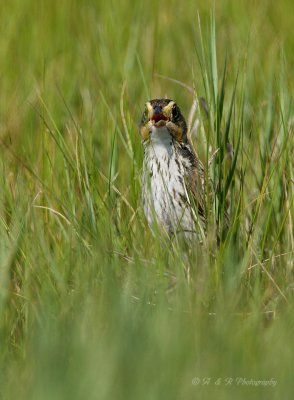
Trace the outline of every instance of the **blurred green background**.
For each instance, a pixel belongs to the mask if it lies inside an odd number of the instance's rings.
[[[287,399],[293,394],[293,250],[293,94],[294,38],[292,34],[294,4],[290,1],[221,0],[214,4],[206,1],[124,1],[14,0],[0,4],[0,175],[0,396],[4,399],[214,399]],[[150,233],[141,208],[140,172],[143,153],[137,126],[148,98],[167,96],[177,101],[187,117],[195,95],[206,98],[210,117],[197,110],[200,127],[193,142],[202,157],[225,143],[221,136],[230,120],[229,140],[235,149],[241,137],[236,166],[228,167],[217,157],[214,178],[235,173],[229,188],[232,204],[230,228],[218,247],[213,239],[204,246],[188,250]],[[277,382],[275,386],[241,384],[239,378]],[[193,87],[194,96],[179,83]],[[230,105],[238,75],[231,116]],[[225,92],[221,114],[222,86]],[[225,61],[227,73],[222,85]],[[207,236],[213,238],[213,226]]]

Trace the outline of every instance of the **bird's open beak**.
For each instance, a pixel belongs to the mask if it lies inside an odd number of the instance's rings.
[[[164,114],[162,111],[161,107],[156,107],[153,109],[153,113],[151,118],[150,119],[155,126],[158,127],[163,126],[167,123],[166,122],[168,119]]]
[[[151,119],[153,121],[155,122],[153,123],[156,123],[160,121],[166,121],[168,120],[166,116],[162,113],[154,114],[156,113],[154,113]]]

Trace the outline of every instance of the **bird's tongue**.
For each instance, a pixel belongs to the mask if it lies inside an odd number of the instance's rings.
[[[154,114],[152,118],[153,121],[157,122],[161,120],[167,121],[166,120],[168,119],[163,115],[165,114]]]

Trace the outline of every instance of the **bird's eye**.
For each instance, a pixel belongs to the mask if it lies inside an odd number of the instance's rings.
[[[177,120],[179,118],[180,114],[179,110],[177,106],[174,106],[172,109],[172,115],[174,120]]]

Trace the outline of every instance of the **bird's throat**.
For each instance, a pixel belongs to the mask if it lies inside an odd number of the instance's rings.
[[[151,137],[151,145],[154,151],[155,155],[159,158],[164,157],[162,156],[166,155],[170,156],[173,146],[173,142],[172,137],[169,131],[165,126],[161,127],[157,127],[153,126],[152,128]]]

